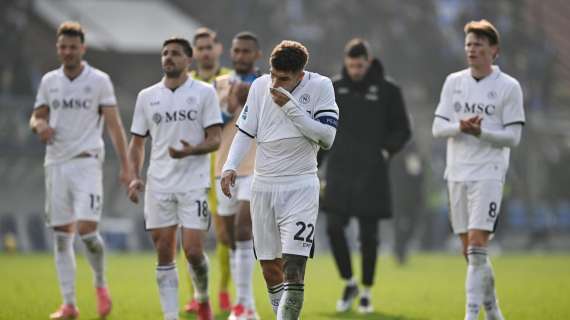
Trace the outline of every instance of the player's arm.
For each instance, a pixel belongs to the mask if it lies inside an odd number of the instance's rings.
[[[299,131],[307,138],[318,144],[324,149],[330,149],[334,141],[336,133],[336,128],[338,124],[338,111],[334,98],[334,91],[332,88],[332,83],[329,82],[330,89],[325,90],[324,97],[322,97],[326,102],[320,104],[317,110],[327,111],[322,114],[315,114],[315,120],[297,105],[300,105],[291,94],[282,88],[271,89],[271,93],[276,103],[281,106],[281,109],[292,122]]]
[[[521,122],[509,124],[501,129],[492,130],[485,128],[481,128],[481,131],[479,137],[481,140],[489,142],[496,147],[513,147],[517,146],[520,142],[522,131],[523,123]]]
[[[460,133],[460,126],[458,122],[454,122],[450,119],[436,114],[433,122],[432,129],[432,133],[435,138],[448,138],[453,137]]]
[[[444,83],[441,93],[439,103],[435,112],[432,128],[432,133],[435,138],[449,138],[454,137],[461,132],[459,122],[455,118],[451,101],[452,90],[451,86],[452,86],[450,77],[448,77]]]
[[[145,147],[146,137],[137,134],[133,134],[130,143],[128,147],[128,161],[129,163],[128,168],[131,168],[132,179],[129,184],[128,191],[128,196],[134,203],[138,203],[138,193],[143,191],[144,183],[141,177],[141,173],[144,162],[145,156]]]
[[[101,108],[103,117],[107,126],[107,130],[121,164],[120,174],[119,175],[121,183],[127,186],[131,179],[130,174],[129,163],[127,153],[127,141],[122,121],[117,107],[113,105],[114,106],[105,106]]]
[[[29,124],[32,131],[38,135],[42,143],[51,144],[53,141],[54,129],[49,126],[49,107],[46,105],[42,105],[36,108],[35,108],[31,116]]]
[[[223,192],[226,196],[231,198],[230,187],[235,185],[235,180],[237,176],[237,169],[247,154],[249,150],[254,137],[243,131],[238,127],[238,131],[235,135],[229,150],[228,156],[222,170],[221,188]]]
[[[190,144],[184,140],[179,140],[183,146],[181,149],[176,149],[173,147],[169,147],[169,153],[171,157],[175,159],[179,159],[190,156],[195,155],[200,155],[209,153],[214,151],[218,149],[221,142],[221,124],[215,124],[205,129],[205,139],[202,143],[195,145]]]
[[[130,175],[132,179],[129,184],[128,189],[128,195],[131,201],[138,204],[138,193],[143,191],[144,183],[141,177],[141,173],[145,157],[145,146],[146,138],[149,134],[149,127],[145,115],[144,106],[146,105],[144,96],[140,92],[136,101],[131,128],[132,137],[129,145],[127,154],[129,163],[128,167],[131,171]]]
[[[384,148],[390,157],[402,149],[411,137],[411,133],[410,124],[408,116],[400,89],[394,86],[392,94],[393,94],[393,103],[388,106],[388,131],[383,148]]]

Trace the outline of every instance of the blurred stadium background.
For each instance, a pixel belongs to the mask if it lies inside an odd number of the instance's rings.
[[[71,19],[81,22],[86,30],[88,50],[86,58],[91,64],[109,73],[114,83],[125,127],[129,129],[137,91],[160,79],[159,49],[164,38],[175,34],[190,38],[197,27],[207,26],[215,30],[225,46],[221,64],[230,67],[228,52],[231,38],[240,30],[249,30],[259,34],[265,56],[259,66],[267,72],[267,56],[273,46],[283,39],[294,39],[306,44],[311,54],[309,69],[330,76],[340,72],[344,44],[355,35],[370,40],[375,55],[382,60],[389,75],[401,85],[413,124],[414,146],[418,150],[421,180],[410,185],[400,178],[407,157],[403,155],[393,161],[394,189],[396,213],[406,223],[415,225],[411,246],[413,250],[450,250],[459,244],[450,238],[447,216],[447,198],[442,177],[445,153],[444,141],[432,141],[431,134],[432,117],[445,75],[464,67],[462,27],[469,20],[485,18],[496,24],[502,36],[501,56],[498,61],[501,68],[519,80],[524,89],[527,120],[521,145],[513,151],[496,247],[505,250],[570,251],[570,243],[570,85],[570,38],[566,35],[570,27],[570,2],[563,0],[506,0],[486,1],[464,0],[382,0],[340,1],[267,0],[199,1],[175,0],[1,0],[0,5],[0,180],[0,250],[26,251],[51,251],[51,238],[43,222],[44,183],[43,166],[44,148],[27,126],[36,90],[42,74],[59,66],[55,52],[55,31],[60,22]],[[116,179],[118,164],[108,142],[105,170],[105,205],[102,229],[109,248],[126,251],[150,249],[150,242],[143,228],[142,207],[130,204]],[[394,243],[393,222],[381,224],[382,252],[389,252]],[[324,228],[320,228],[318,248],[328,247]],[[405,203],[418,203],[421,210],[407,211]],[[213,232],[209,244],[213,245]]]

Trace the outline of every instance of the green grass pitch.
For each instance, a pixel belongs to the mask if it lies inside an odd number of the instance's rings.
[[[302,319],[360,319],[393,320],[462,319],[464,307],[464,287],[465,263],[461,256],[433,255],[414,255],[406,267],[398,267],[391,257],[381,257],[377,269],[377,281],[372,295],[376,313],[365,316],[352,312],[341,314],[335,312],[335,303],[341,293],[342,287],[331,257],[323,253],[310,261],[307,270],[305,300]],[[570,255],[505,255],[493,258],[501,307],[507,319],[526,320],[568,319],[570,315]],[[43,319],[58,306],[61,300],[56,280],[53,260],[50,255],[14,255],[0,254],[0,319]],[[113,313],[108,319],[123,320],[162,319],[160,309],[154,273],[154,256],[150,254],[123,254],[113,253],[108,258],[108,279],[114,303]],[[78,303],[81,313],[81,319],[96,319],[95,304],[91,273],[85,259],[80,255],[78,259],[77,284]],[[257,306],[262,319],[274,318],[267,299],[266,292],[259,268],[255,267],[255,293]],[[210,253],[213,273],[210,289],[212,294],[216,319],[226,319],[228,314],[220,313],[217,307],[217,262]],[[180,301],[181,308],[188,297],[185,273],[180,272],[182,261],[178,260],[181,284]],[[194,316],[181,314],[181,319],[194,319]],[[354,259],[353,266],[359,266],[359,259]]]

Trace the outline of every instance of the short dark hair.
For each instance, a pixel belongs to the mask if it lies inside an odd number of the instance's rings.
[[[201,38],[210,38],[216,43],[220,42],[219,41],[218,37],[216,32],[206,27],[199,27],[194,34],[193,39],[193,44],[196,45],[197,40]]]
[[[367,60],[370,56],[370,47],[369,43],[365,40],[361,38],[353,38],[346,44],[345,49],[345,54],[347,57],[354,58],[364,57]]]
[[[163,44],[162,48],[163,48],[169,44],[173,43],[178,44],[183,47],[183,49],[185,53],[188,57],[192,57],[193,53],[192,47],[187,39],[180,37],[171,37],[163,42]]]
[[[479,21],[471,21],[465,25],[464,29],[465,35],[472,33],[479,37],[486,37],[489,41],[490,45],[499,45],[500,41],[500,37],[499,33],[495,27],[487,19],[483,19]]]
[[[273,69],[281,71],[292,72],[297,72],[303,70],[307,63],[309,58],[309,53],[306,47],[297,41],[284,40],[273,49],[270,58],[270,64]]]
[[[85,39],[85,35],[81,25],[77,22],[71,21],[66,21],[61,24],[58,28],[57,33],[57,37],[62,36],[79,37],[81,41],[81,43],[84,43]]]
[[[233,40],[246,40],[253,41],[258,49],[259,47],[259,40],[257,35],[252,32],[248,31],[243,31],[238,33],[234,36]]]

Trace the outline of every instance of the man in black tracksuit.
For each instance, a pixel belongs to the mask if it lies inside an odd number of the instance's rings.
[[[335,260],[341,276],[347,283],[342,297],[337,304],[337,311],[343,312],[349,310],[359,291],[353,276],[349,249],[344,230],[351,216],[358,220],[360,245],[362,256],[362,282],[364,289],[361,295],[358,311],[369,314],[373,310],[370,298],[370,289],[373,283],[377,256],[378,238],[378,220],[392,217],[388,164],[391,157],[403,147],[410,138],[411,134],[409,122],[400,90],[395,84],[385,78],[383,67],[379,60],[371,57],[368,43],[360,38],[349,41],[345,49],[344,67],[341,75],[333,82],[335,91],[336,100],[342,115],[336,137],[335,146],[327,153],[326,188],[323,201],[323,208],[327,215],[327,231]]]

